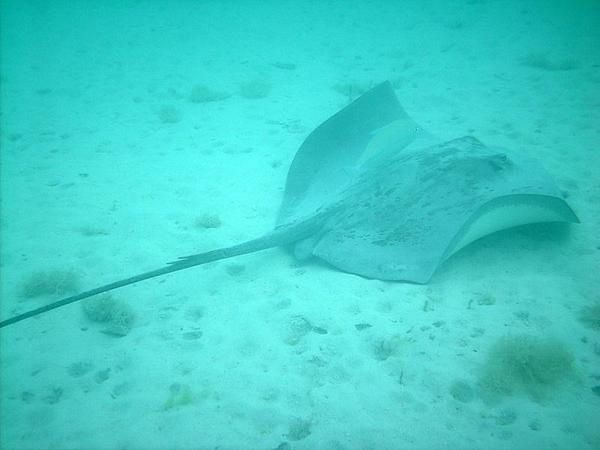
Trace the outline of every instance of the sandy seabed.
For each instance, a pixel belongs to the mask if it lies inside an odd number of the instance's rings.
[[[84,290],[160,266],[180,256],[234,244],[260,235],[273,227],[290,161],[308,133],[362,90],[389,78],[406,111],[425,128],[446,140],[472,133],[487,144],[519,150],[543,162],[582,221],[571,227],[538,226],[508,231],[484,238],[447,260],[428,285],[382,282],[343,273],[315,261],[300,263],[280,248],[203,266],[114,291],[113,299],[129,305],[136,319],[122,334],[90,321],[78,303],[1,330],[0,447],[12,449],[599,449],[600,371],[599,297],[600,236],[600,10],[596,2],[491,2],[353,2],[79,2],[2,2],[1,45],[1,312],[3,319],[57,299],[54,295],[24,296],[33,273],[66,270]],[[546,386],[533,393],[522,386],[491,399],[483,390],[490,352],[506,336],[527,336],[558,344],[573,358],[566,376],[553,382],[544,375],[529,374]]]

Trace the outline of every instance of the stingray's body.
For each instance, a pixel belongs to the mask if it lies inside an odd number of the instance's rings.
[[[294,246],[297,257],[316,256],[344,271],[375,279],[427,283],[441,263],[461,248],[482,236],[514,226],[540,222],[579,222],[545,171],[534,161],[502,149],[489,148],[473,137],[467,136],[442,143],[418,127],[407,115],[398,102],[390,84],[385,82],[369,91],[315,129],[300,147],[289,170],[284,197],[275,229],[263,237],[234,246],[181,258],[165,267],[91,290],[0,322],[1,327],[84,298],[154,277],[214,261],[278,246]]]
[[[340,199],[328,206],[325,223],[308,238],[296,245],[308,246],[312,254],[325,260],[339,269],[371,278],[427,283],[441,262],[458,250],[481,236],[510,227],[534,222],[555,221],[577,221],[573,213],[535,163],[510,156],[505,152],[491,150],[472,137],[464,137],[425,149],[407,151],[394,160],[384,160],[365,171],[349,186],[341,192]]]

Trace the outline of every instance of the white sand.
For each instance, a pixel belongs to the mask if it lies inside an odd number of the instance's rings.
[[[137,317],[131,333],[120,338],[102,333],[103,326],[87,321],[78,303],[1,330],[0,447],[8,449],[280,449],[594,449],[600,447],[600,398],[590,388],[600,385],[600,334],[579,322],[581,307],[600,302],[600,8],[595,1],[562,2],[391,2],[368,1],[124,2],[130,6],[108,6],[108,2],[28,2],[2,1],[1,64],[1,315],[5,318],[49,302],[57,297],[21,298],[18,293],[29,273],[42,270],[75,270],[85,289],[158,267],[179,256],[240,242],[268,231],[274,221],[290,161],[307,133],[348,101],[332,87],[338,84],[394,81],[403,107],[424,127],[446,139],[472,133],[486,143],[520,150],[539,159],[554,177],[583,221],[568,232],[512,231],[481,240],[447,261],[428,286],[383,282],[345,274],[315,262],[299,264],[281,248],[196,268],[115,291],[113,297],[129,302]],[[576,377],[552,388],[541,402],[518,393],[491,404],[479,396],[478,381],[488,350],[499,337],[512,334],[554,337],[575,355]],[[198,83],[232,94],[228,99],[209,103],[191,103],[188,95]],[[239,94],[241,83],[259,79],[272,87],[265,99],[246,99]],[[465,403],[454,398],[450,388],[459,379],[471,386],[475,397]],[[169,395],[177,387],[191,391],[191,403],[168,408]],[[218,215],[223,225],[203,230],[194,224],[203,214]],[[162,123],[158,113],[166,105],[181,115],[176,123]]]

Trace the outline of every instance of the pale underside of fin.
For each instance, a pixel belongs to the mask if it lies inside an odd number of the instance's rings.
[[[576,215],[563,199],[551,196],[537,195],[510,195],[492,200],[480,208],[465,224],[454,240],[449,246],[444,256],[444,260],[471,243],[485,236],[507,229],[530,224],[541,223],[561,222],[578,223],[579,221]]]

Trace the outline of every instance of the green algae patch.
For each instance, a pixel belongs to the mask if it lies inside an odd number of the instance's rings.
[[[189,385],[180,383],[172,383],[169,388],[169,393],[168,397],[163,406],[164,411],[185,406],[190,405],[194,402],[194,396],[191,389]]]
[[[87,319],[93,322],[102,323],[107,326],[102,332],[115,336],[125,336],[131,331],[135,319],[135,315],[131,307],[125,302],[115,298],[109,294],[105,294],[83,301],[82,308]]]
[[[512,335],[502,337],[494,343],[489,352],[479,377],[479,384],[483,398],[487,400],[494,400],[500,397],[518,394],[524,394],[534,400],[540,402],[547,398],[565,382],[570,379],[576,379],[573,353],[559,341],[549,338],[545,338],[527,335]]]
[[[30,273],[22,282],[19,291],[21,297],[29,299],[45,296],[62,296],[74,293],[79,290],[80,282],[80,278],[78,274],[69,270],[57,270],[38,271]]]

